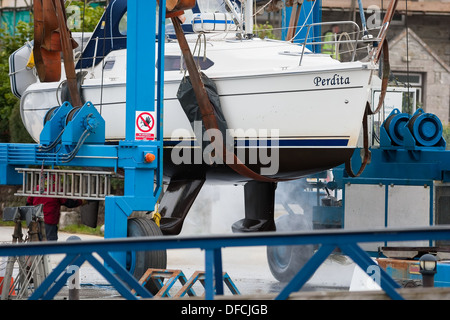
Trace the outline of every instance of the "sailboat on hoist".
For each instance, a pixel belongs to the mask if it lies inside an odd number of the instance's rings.
[[[179,234],[187,214],[205,182],[218,181],[244,184],[245,218],[232,225],[233,232],[275,231],[274,211],[276,182],[288,179],[294,179],[348,162],[357,146],[361,131],[367,128],[367,115],[375,111],[367,104],[372,83],[378,77],[379,61],[383,48],[383,88],[387,83],[388,52],[385,37],[397,0],[392,0],[378,36],[367,42],[362,31],[354,42],[367,49],[368,55],[358,62],[353,54],[349,62],[342,62],[326,54],[316,53],[306,47],[312,39],[307,37],[302,44],[252,37],[252,0],[246,0],[244,10],[232,0],[199,0],[193,5],[193,0],[167,0],[172,23],[166,25],[164,88],[164,174],[169,182],[158,207],[161,217],[159,229],[163,234]],[[38,144],[44,124],[64,101],[70,101],[73,107],[67,114],[66,124],[85,100],[93,103],[105,121],[107,143],[116,143],[125,138],[126,80],[127,47],[126,42],[127,0],[112,0],[100,22],[88,41],[70,62],[74,44],[69,37],[59,39],[57,33],[40,34],[40,43],[27,44],[10,57],[12,91],[21,99],[21,112],[23,124]],[[226,150],[221,157],[215,157],[207,144],[217,146],[210,136],[204,136],[204,129],[225,129]],[[284,250],[286,267],[274,262],[280,270],[274,273],[276,279],[284,279],[299,268],[294,264],[299,258],[296,250]],[[143,253],[136,258],[143,269],[133,271],[138,277],[157,260],[151,253]],[[30,51],[43,51],[36,55],[38,68],[26,68]],[[139,235],[148,236],[150,231],[136,223],[132,229]],[[61,4],[64,0],[35,0],[35,4]],[[368,159],[367,132],[364,133],[365,159]],[[288,223],[293,227],[298,215],[289,215]],[[40,23],[45,23],[45,17],[37,17],[38,29]],[[157,61],[149,61],[148,68],[154,68]],[[65,32],[60,21],[58,32]],[[184,2],[191,3],[192,8],[183,6]],[[62,49],[65,61],[59,61]],[[243,11],[247,18],[240,17]]]
[[[341,62],[328,55],[312,52],[303,44],[252,37],[251,19],[242,18],[236,3],[226,0],[222,3],[205,0],[199,0],[193,9],[183,10],[186,21],[181,27],[191,27],[194,32],[189,34],[185,32],[187,43],[201,72],[214,82],[227,128],[237,152],[241,151],[242,161],[256,171],[266,168],[266,173],[272,177],[295,178],[339,165],[348,160],[357,146],[372,80],[378,72],[379,49],[372,48],[366,62],[358,61]],[[126,47],[126,0],[112,0],[92,36],[76,62],[76,69],[81,100],[92,102],[106,121],[106,140],[117,141],[125,137]],[[169,36],[165,44],[164,122],[165,174],[169,176],[181,176],[195,168],[200,174],[224,180],[248,180],[248,178],[231,173],[226,166],[211,166],[201,161],[193,166],[181,152],[180,147],[186,154],[197,147],[196,133],[177,98],[177,94],[180,84],[186,75],[186,66],[177,40]],[[21,113],[24,124],[30,134],[37,142],[44,123],[51,115],[51,110],[70,98],[66,85],[64,67],[60,79],[47,81],[19,64],[18,53],[11,57],[13,91],[21,98]],[[254,147],[276,151],[278,155],[276,166],[272,167],[259,158],[250,164],[249,151]],[[29,85],[22,89],[17,86],[20,77],[28,77]],[[246,12],[252,11],[251,1],[246,1]],[[383,28],[377,40],[383,39],[387,28]],[[172,161],[178,153],[178,160]]]

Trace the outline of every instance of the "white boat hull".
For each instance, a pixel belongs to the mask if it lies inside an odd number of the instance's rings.
[[[295,172],[295,175],[318,171],[316,167],[322,170],[342,163],[343,159],[350,156],[357,144],[366,102],[368,98],[373,70],[366,64],[360,62],[338,63],[328,57],[331,63],[320,65],[320,61],[311,66],[298,66],[298,55],[279,55],[279,47],[274,46],[280,61],[275,66],[253,67],[251,62],[242,64],[249,69],[242,72],[218,68],[222,56],[211,50],[208,56],[216,62],[214,66],[203,72],[216,82],[223,112],[232,136],[238,142],[253,146],[258,139],[270,140],[280,154],[279,174],[284,175]],[[126,50],[115,52],[105,61],[113,61],[114,66],[105,76],[102,81],[93,74],[93,79],[86,78],[82,87],[82,95],[85,101],[92,101],[105,120],[106,126],[106,140],[120,140],[125,138],[126,75],[117,71],[126,64]],[[179,70],[165,71],[164,100],[164,144],[166,152],[181,146],[180,142],[189,142],[195,140],[195,133],[176,96],[179,85],[184,75]],[[24,93],[21,100],[21,112],[24,124],[31,136],[38,142],[45,114],[50,108],[61,104],[58,89],[59,83],[34,83]],[[324,157],[323,151],[335,150],[336,154],[323,163],[308,150],[317,150],[317,157]],[[283,170],[283,157],[288,157],[289,165]],[[166,53],[178,53],[175,48],[168,46]],[[310,165],[304,166],[305,158],[309,151]],[[248,160],[241,159],[249,164]]]

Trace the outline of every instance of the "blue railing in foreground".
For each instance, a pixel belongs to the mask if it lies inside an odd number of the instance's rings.
[[[305,232],[296,232],[284,233],[272,232],[210,236],[194,236],[174,237],[170,236],[96,240],[97,241],[45,242],[22,244],[12,244],[0,245],[0,256],[12,256],[54,254],[67,254],[64,258],[30,297],[30,299],[52,299],[66,283],[70,274],[65,272],[67,266],[72,265],[80,266],[83,262],[87,261],[114,286],[117,291],[126,299],[148,298],[152,296],[137,280],[110,256],[110,252],[125,251],[143,251],[150,250],[199,248],[205,250],[205,270],[206,274],[205,299],[214,299],[214,295],[222,295],[224,291],[222,277],[222,258],[221,249],[227,247],[303,245],[312,244],[320,245],[319,249],[279,294],[275,299],[287,299],[291,293],[300,290],[313,274],[334,250],[338,248],[364,270],[376,264],[365,251],[360,248],[358,243],[393,241],[435,240],[450,240],[450,225],[419,228],[390,228],[369,230],[320,230]],[[400,287],[386,272],[380,269],[380,286],[391,299],[403,299],[396,289]],[[92,254],[98,253],[108,267],[103,264]],[[136,290],[136,294],[131,293],[132,289]]]

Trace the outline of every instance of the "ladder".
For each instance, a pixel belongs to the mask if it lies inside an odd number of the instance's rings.
[[[15,193],[16,196],[35,196],[73,199],[96,200],[101,200],[111,193],[111,178],[115,176],[115,172],[101,171],[68,170],[48,169],[16,168],[16,171],[23,174],[23,179],[22,188]]]

